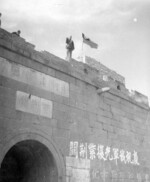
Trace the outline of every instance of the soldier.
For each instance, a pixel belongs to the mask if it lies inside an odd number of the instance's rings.
[[[74,43],[72,39],[72,36],[69,37],[71,38],[66,38],[66,43],[67,55],[66,60],[69,61],[71,60],[72,56],[72,52],[75,48],[74,47]]]

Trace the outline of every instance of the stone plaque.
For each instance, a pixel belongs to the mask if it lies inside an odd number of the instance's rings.
[[[49,91],[54,93],[65,97],[69,97],[69,83],[45,74],[18,64],[7,61],[7,60],[0,57],[0,75],[22,82],[35,87]]]
[[[42,99],[41,97],[41,115],[49,118],[52,118],[52,102],[48,101],[50,100]]]
[[[32,95],[29,94],[24,92],[18,91],[17,90],[16,97],[16,110],[22,111],[24,112],[31,113],[37,115],[43,116],[48,118],[52,118],[52,101],[48,100]]]

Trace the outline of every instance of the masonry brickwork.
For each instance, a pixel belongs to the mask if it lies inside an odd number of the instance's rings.
[[[39,52],[35,50],[35,46],[27,42],[23,39],[15,36],[0,28],[0,162],[1,166],[0,177],[0,182],[5,181],[26,181],[47,182],[51,181],[68,182],[133,182],[150,182],[150,110],[147,97],[135,91],[130,93],[125,86],[125,79],[120,75],[104,67],[106,71],[102,71],[91,65],[91,61],[83,63],[72,59],[69,63],[62,59],[45,51]],[[99,93],[97,90],[106,87],[110,87],[110,91]],[[112,79],[104,79],[107,77]]]

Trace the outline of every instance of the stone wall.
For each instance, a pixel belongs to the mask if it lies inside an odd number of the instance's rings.
[[[110,85],[99,77],[99,71],[86,64],[81,63],[74,60],[67,62],[47,52],[37,52],[32,45],[18,37],[14,37],[4,30],[0,29],[0,149],[0,163],[2,164],[5,156],[12,147],[18,142],[29,140],[33,140],[38,141],[48,148],[53,156],[58,170],[58,181],[75,182],[96,182],[100,181],[107,182],[124,182],[129,181],[146,182],[150,182],[150,110],[146,98],[140,94],[136,97],[114,87],[110,87],[110,91],[99,93],[97,90]],[[140,102],[137,97],[146,99]],[[44,176],[40,181],[44,181]]]

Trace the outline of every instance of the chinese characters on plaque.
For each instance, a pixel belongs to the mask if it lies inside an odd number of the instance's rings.
[[[114,161],[116,164],[117,165],[119,160],[122,163],[127,164],[140,165],[138,159],[138,155],[136,151],[131,152],[129,151],[124,151],[126,150],[111,147],[102,145],[101,144],[87,143],[80,143],[77,141],[71,141],[70,143],[70,147],[69,156],[77,158],[88,159],[92,160],[96,159],[106,161]]]

